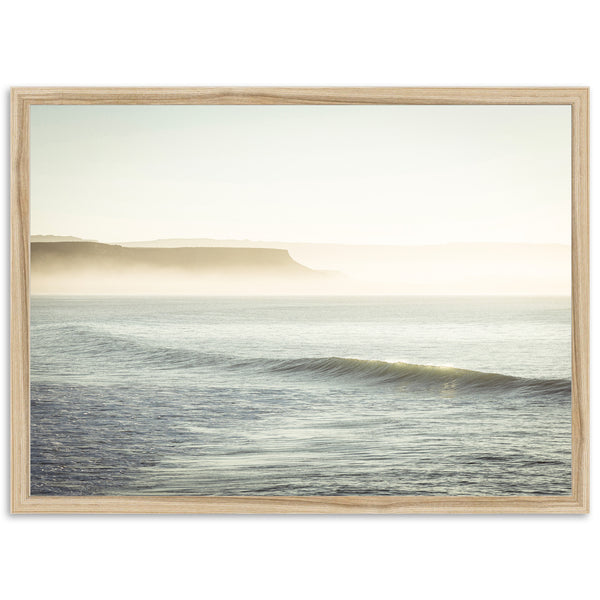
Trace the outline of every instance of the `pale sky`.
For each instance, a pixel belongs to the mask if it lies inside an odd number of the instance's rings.
[[[164,238],[208,238],[364,244],[419,244],[492,241],[570,244],[571,158],[570,154],[570,106],[31,106],[31,234],[71,235],[109,243]]]

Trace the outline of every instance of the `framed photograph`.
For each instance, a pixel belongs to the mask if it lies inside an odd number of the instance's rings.
[[[16,513],[583,513],[589,510],[589,368],[588,89],[571,88],[15,88],[11,100],[11,361],[12,511]]]

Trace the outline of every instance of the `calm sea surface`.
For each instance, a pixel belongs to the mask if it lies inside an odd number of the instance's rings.
[[[570,302],[568,298],[470,297],[276,297],[262,298],[160,297],[36,297],[31,300],[31,486],[33,494],[88,495],[138,494],[237,495],[568,495],[571,490],[571,412]]]

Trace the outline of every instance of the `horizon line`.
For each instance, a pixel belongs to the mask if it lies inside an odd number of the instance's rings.
[[[75,235],[57,234],[35,234],[31,233],[30,240],[34,237],[52,237],[59,238],[63,237],[76,238],[77,241],[113,245],[151,243],[173,241],[183,242],[207,240],[207,241],[230,242],[258,243],[265,244],[290,244],[313,245],[384,247],[420,247],[462,245],[516,245],[539,246],[558,246],[571,247],[571,243],[561,242],[538,242],[516,241],[456,241],[413,243],[373,243],[359,242],[355,243],[347,242],[298,241],[268,240],[263,240],[248,238],[223,238],[203,236],[199,237],[166,237],[150,239],[137,240],[103,241],[96,239],[83,238]]]

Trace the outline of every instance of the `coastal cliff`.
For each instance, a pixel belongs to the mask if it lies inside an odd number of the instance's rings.
[[[70,242],[32,242],[31,247],[31,268],[32,292],[37,293],[213,293],[270,291],[274,288],[318,283],[331,278],[332,274],[307,268],[292,259],[287,250],[263,248],[193,247],[167,248],[137,248],[91,242]]]

